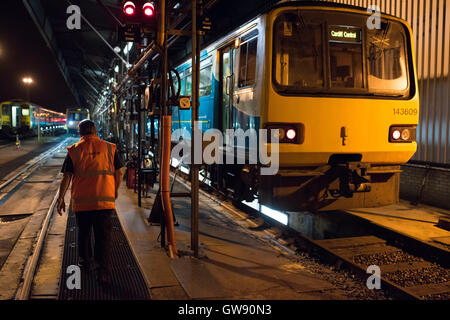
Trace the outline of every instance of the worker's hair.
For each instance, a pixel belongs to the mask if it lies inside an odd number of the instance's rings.
[[[88,119],[85,119],[80,122],[78,126],[79,133],[81,136],[91,134],[96,134],[97,132],[97,130],[94,122]]]

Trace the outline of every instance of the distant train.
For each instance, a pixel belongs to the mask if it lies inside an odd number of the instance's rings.
[[[278,4],[202,50],[201,54],[199,118],[202,130],[217,128],[224,132],[228,129],[278,129],[279,169],[275,175],[261,175],[259,170],[264,164],[214,164],[206,166],[208,178],[214,186],[224,190],[233,190],[236,200],[252,201],[258,197],[259,203],[275,209],[291,211],[312,210],[328,210],[380,206],[398,202],[400,164],[407,162],[416,151],[416,128],[419,116],[419,98],[411,29],[405,21],[382,13],[380,28],[369,28],[368,21],[370,14],[363,8],[320,2],[289,1]],[[171,130],[183,128],[191,132],[191,111],[174,107]],[[181,77],[181,95],[191,95],[192,69],[189,60],[176,68]],[[231,148],[231,156],[236,158],[236,148]],[[269,138],[267,149],[274,150]],[[229,150],[223,148],[224,158]],[[247,158],[250,151],[246,143]]]
[[[40,130],[42,135],[57,135],[65,133],[66,118],[64,114],[47,109],[33,103],[17,99],[0,103],[0,136],[11,139],[15,139],[17,134],[20,138],[24,138],[38,135],[38,130]]]
[[[67,120],[67,131],[69,134],[73,134],[77,135],[78,133],[78,126],[79,122],[85,119],[90,119],[90,114],[89,109],[85,108],[68,108],[66,112]]]

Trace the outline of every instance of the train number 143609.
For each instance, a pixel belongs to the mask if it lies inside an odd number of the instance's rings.
[[[399,115],[414,116],[418,114],[418,109],[414,108],[394,108],[394,115]]]

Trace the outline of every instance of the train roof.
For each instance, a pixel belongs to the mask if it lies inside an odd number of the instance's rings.
[[[75,107],[73,108],[68,108],[67,107],[66,112],[73,111],[86,111],[90,112],[89,108],[79,108]]]
[[[359,10],[367,14],[371,14],[368,12],[366,7],[362,7],[358,6],[326,1],[291,1],[287,0],[285,1],[281,1],[267,9],[262,13],[266,13],[273,10],[280,8],[294,6],[312,7],[325,8],[337,8],[348,9]],[[388,17],[398,18],[398,17],[382,12],[381,14]]]

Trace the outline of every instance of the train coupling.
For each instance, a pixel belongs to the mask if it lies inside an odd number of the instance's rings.
[[[371,191],[371,186],[370,182],[369,177],[367,173],[368,166],[364,166],[359,163],[357,164],[348,163],[346,164],[340,164],[332,167],[330,171],[334,177],[339,179],[339,189],[330,190],[330,193],[335,197],[339,197],[352,198],[354,193],[362,193]]]

